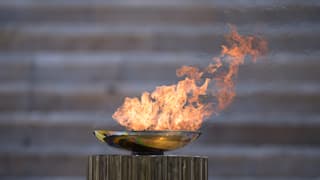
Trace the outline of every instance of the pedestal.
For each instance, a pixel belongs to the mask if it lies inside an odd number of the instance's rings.
[[[87,180],[207,180],[208,178],[208,162],[207,157],[191,156],[150,155],[149,155],[92,155],[94,156],[89,156],[87,178]]]

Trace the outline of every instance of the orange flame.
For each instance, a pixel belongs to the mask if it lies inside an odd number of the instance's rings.
[[[235,96],[234,82],[233,80],[238,71],[239,65],[243,64],[246,55],[250,55],[255,63],[257,57],[266,52],[267,48],[267,42],[259,37],[249,36],[242,36],[238,34],[236,28],[231,25],[231,32],[226,37],[228,45],[223,45],[220,56],[213,58],[213,63],[210,63],[206,68],[202,69],[192,66],[183,66],[176,71],[177,77],[186,77],[174,85],[155,87],[157,88],[151,93],[144,91],[140,99],[136,98],[130,98],[126,97],[123,105],[119,107],[112,117],[118,121],[123,126],[131,130],[190,130],[194,131],[200,128],[203,121],[209,117],[214,113],[217,113],[226,108],[232,101]],[[213,88],[208,87],[213,86]]]

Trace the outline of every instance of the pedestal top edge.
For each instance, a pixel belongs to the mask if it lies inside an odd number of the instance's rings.
[[[207,156],[195,155],[173,155],[175,154],[169,155],[171,154],[167,155],[134,155],[118,154],[91,154],[93,155],[89,155],[89,157],[120,157],[133,158],[137,158],[141,157],[146,158],[191,158],[204,159],[208,159],[208,157]]]

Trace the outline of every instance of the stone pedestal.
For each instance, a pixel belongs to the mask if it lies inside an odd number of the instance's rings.
[[[208,161],[207,157],[191,156],[178,156],[156,155],[94,155],[89,157],[88,165],[87,180],[208,180]]]

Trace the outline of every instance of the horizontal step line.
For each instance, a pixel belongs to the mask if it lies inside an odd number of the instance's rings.
[[[22,176],[24,177],[18,176],[1,176],[1,179],[4,180],[84,180],[87,178],[84,176]],[[259,176],[230,176],[209,176],[209,179],[207,180],[254,180],[258,179],[261,180],[301,180],[301,177],[292,177],[288,176],[284,177],[271,177],[265,176],[267,177]],[[313,178],[304,178],[302,179],[309,180],[313,180]]]
[[[219,53],[213,54],[194,52],[159,52],[141,51],[133,52],[111,51],[89,52],[47,52],[23,53],[18,51],[9,53],[5,52],[0,52],[0,69],[6,65],[15,64],[20,64],[20,63],[32,65],[40,68],[43,67],[64,67],[62,68],[71,67],[84,67],[82,68],[100,67],[103,65],[113,65],[136,64],[140,63],[154,65],[169,65],[198,64],[206,64],[211,61],[211,58],[218,55]],[[308,52],[283,52],[266,54],[264,57],[260,57],[258,62],[252,65],[267,64],[272,63],[272,67],[278,64],[286,64],[287,66],[299,64],[299,66],[308,66],[309,62],[313,65],[319,63],[320,51],[312,51]],[[247,64],[252,62],[246,61]]]
[[[39,126],[43,125],[48,126],[52,125],[59,126],[90,126],[100,127],[109,126],[113,126],[118,125],[116,121],[112,119],[112,112],[66,112],[36,112],[38,111],[30,112],[20,112],[19,111],[12,113],[4,112],[0,114],[0,124],[5,125],[15,125],[19,126],[34,125]],[[264,112],[266,113],[253,113],[249,114],[237,113],[221,113],[220,115],[214,116],[204,122],[203,127],[205,127],[217,124],[228,125],[244,125],[267,126],[284,126],[288,127],[307,126],[316,126],[320,125],[320,115],[318,114],[287,112],[276,112],[270,113]]]
[[[270,176],[266,175],[262,176],[253,176],[255,175],[249,176],[229,176],[231,175],[223,176],[210,176],[209,174],[208,180],[258,180],[256,179],[263,180],[303,180],[314,180],[314,177],[306,177],[288,176]]]
[[[84,94],[89,95],[106,95],[110,94],[131,95],[140,95],[143,91],[147,91],[152,92],[157,86],[168,85],[172,84],[143,83],[133,82],[123,82],[117,83],[115,82],[110,84],[106,83],[65,83],[50,83],[52,84],[45,83],[29,83],[0,83],[0,93],[23,93],[34,92],[35,95],[40,94],[58,94],[68,96],[72,96]],[[304,96],[304,95],[308,96],[312,95],[313,96],[319,95],[320,89],[320,85],[316,83],[265,83],[254,82],[250,83],[238,83],[236,86],[236,91],[239,96],[247,96],[259,94],[263,93],[264,95],[281,94],[289,96],[292,95]],[[112,89],[112,93],[108,92]]]
[[[51,35],[68,36],[72,37],[78,35],[82,37],[86,35],[108,36],[110,34],[115,35],[144,36],[148,36],[164,34],[170,36],[175,36],[173,35],[181,36],[185,35],[190,36],[199,36],[203,35],[212,36],[216,35],[223,37],[223,34],[228,33],[227,24],[223,24],[221,23],[213,25],[202,25],[198,26],[184,25],[164,25],[148,24],[143,26],[139,25],[116,25],[112,24],[108,25],[104,24],[93,24],[87,23],[81,24],[60,24],[55,23],[51,24],[47,23],[42,23],[38,24],[7,24],[4,26],[0,26],[0,30],[8,33],[12,32],[14,34],[27,34],[39,36],[44,35]],[[299,34],[311,34],[315,36],[320,35],[316,33],[320,31],[320,25],[313,23],[300,23],[292,24],[270,25],[257,23],[257,24],[242,25],[237,27],[240,33],[245,32],[252,34],[258,33],[263,36],[285,36]]]
[[[270,145],[254,146],[229,145],[199,146],[195,147],[190,145],[178,150],[169,152],[168,154],[173,155],[179,155],[186,154],[192,155],[215,156],[223,157],[224,156],[229,157],[233,156],[252,157],[279,156],[283,155],[290,156],[302,156],[315,157],[320,158],[320,151],[319,147],[299,146],[274,146]],[[76,156],[74,157],[92,154],[99,154],[104,152],[108,149],[109,154],[130,154],[126,151],[121,151],[117,149],[106,146],[108,145],[94,146],[53,146],[48,147],[45,146],[41,147],[35,147],[22,149],[21,147],[8,147],[0,149],[0,156],[6,155],[23,156],[34,155],[38,156],[65,155]],[[99,143],[97,140],[97,144]]]
[[[45,1],[35,2],[31,0],[27,1],[15,0],[4,0],[0,2],[0,6],[11,7],[37,7],[50,6],[59,7],[64,6],[76,8],[75,7],[109,6],[140,7],[178,7],[182,8],[187,7],[216,7],[220,8],[227,7],[248,8],[271,7],[275,8],[278,7],[282,7],[290,5],[301,5],[299,6],[307,5],[311,5],[315,6],[319,5],[319,1],[314,0],[302,1],[295,1],[285,0],[279,1],[275,0],[265,1],[252,1],[254,0],[238,1],[234,0],[225,2],[226,1],[217,1],[217,0],[209,2],[207,1],[199,1],[195,2],[190,0],[183,0],[185,1],[178,0],[168,1],[170,0],[160,1],[152,1],[152,2],[144,0],[136,1],[103,1],[99,0],[91,1],[90,2],[81,0],[82,1]]]
[[[84,176],[35,176],[29,175],[31,176],[1,176],[1,179],[4,180],[84,180],[87,178]]]

